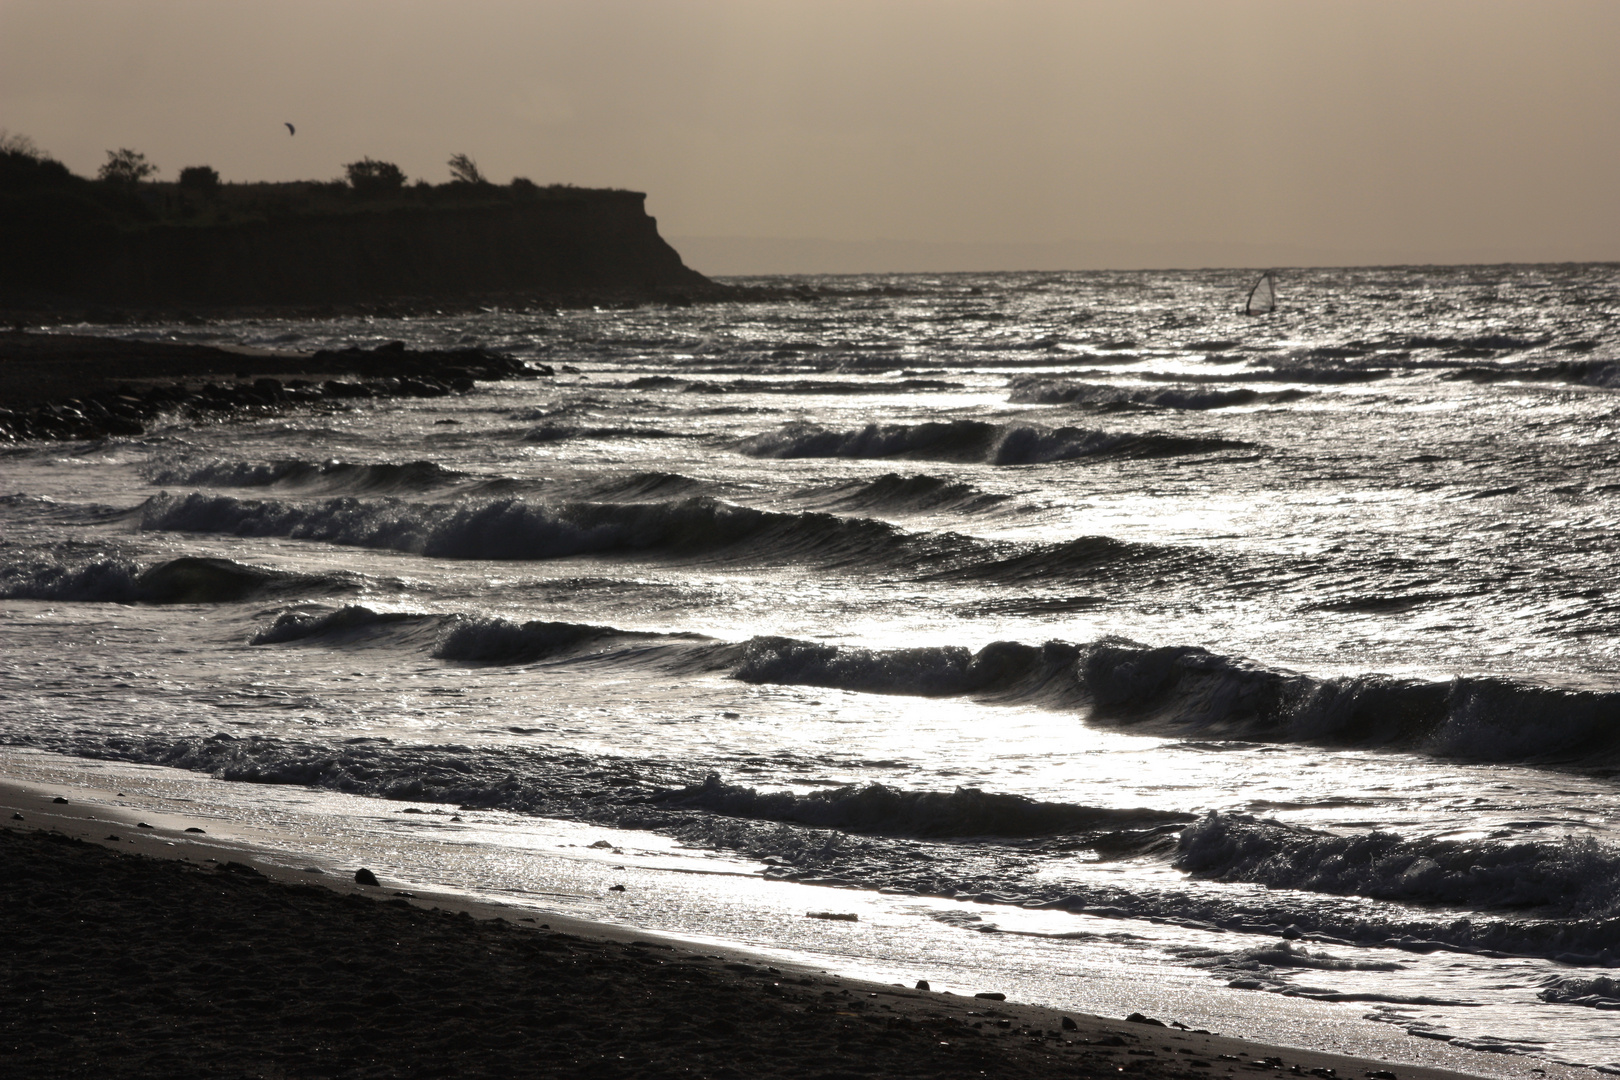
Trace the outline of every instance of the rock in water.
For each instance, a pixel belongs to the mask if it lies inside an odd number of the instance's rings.
[[[355,882],[362,885],[371,886],[379,886],[380,882],[373,872],[366,868],[360,868],[354,875]]]
[[[918,980],[915,985],[915,990],[928,991],[931,989],[928,980]]]

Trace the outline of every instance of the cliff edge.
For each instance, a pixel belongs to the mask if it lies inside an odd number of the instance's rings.
[[[383,301],[451,302],[485,296],[520,294],[532,299],[596,298],[679,299],[721,294],[726,290],[685,266],[645,211],[642,192],[558,187],[521,192],[492,187],[488,196],[476,190],[453,197],[340,204],[335,208],[290,204],[284,195],[252,202],[240,196],[229,213],[206,203],[188,213],[116,214],[68,189],[0,199],[0,236],[7,254],[0,262],[0,307],[18,309],[67,305],[236,307],[328,305]],[[187,198],[150,184],[145,201]]]

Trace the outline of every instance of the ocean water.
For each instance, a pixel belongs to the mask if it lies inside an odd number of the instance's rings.
[[[241,824],[297,821],[301,848],[359,853],[395,874],[709,940],[740,941],[876,974],[955,966],[1064,1007],[1108,1007],[1140,970],[1179,990],[1183,1017],[1285,1013],[1304,1029],[1368,1021],[1430,1041],[1620,1071],[1620,466],[1620,267],[1590,266],[1283,272],[1275,315],[1238,314],[1251,275],[1228,271],[793,278],[803,294],[766,303],[67,330],[300,350],[401,340],[417,348],[484,345],[557,368],[556,376],[484,385],[458,398],[352,402],[229,424],[158,423],[143,437],[0,450],[0,739],[12,768],[76,759],[140,771]],[[604,884],[620,872],[663,883],[621,909]],[[541,882],[520,853],[544,848],[571,883]],[[864,922],[802,919],[800,910],[863,912]]]

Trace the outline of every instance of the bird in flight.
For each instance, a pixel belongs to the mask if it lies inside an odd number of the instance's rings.
[[[294,126],[291,122],[284,122],[284,125],[289,129],[289,135],[296,135],[296,130]]]

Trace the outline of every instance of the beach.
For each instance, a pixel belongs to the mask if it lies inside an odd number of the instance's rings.
[[[1226,273],[890,275],[804,283],[776,298],[676,307],[337,315],[60,328],[41,346],[43,370],[79,354],[0,450],[0,768],[31,801],[13,828],[84,812],[83,839],[113,852],[174,855],[619,946],[652,942],[977,1011],[1028,1004],[1119,1032],[1204,1036],[1499,1078],[1615,1070],[1620,705],[1609,536],[1619,485],[1601,433],[1620,383],[1606,311],[1612,267],[1435,269],[1296,274],[1298,302],[1265,319],[1245,317]],[[978,1045],[1023,1046],[1009,1017],[973,1016]]]
[[[289,869],[250,849],[210,841],[177,818],[155,826],[142,818],[14,782],[0,782],[0,901],[6,914],[0,968],[10,1001],[0,1016],[0,1062],[17,1075],[56,1077],[762,1076],[1102,1077],[1122,1072],[1146,1078],[1273,1075],[1436,1080],[1465,1073],[1269,1046],[1164,1025],[1156,1018],[1126,1021],[781,968],[741,951],[703,949],[618,927],[522,915],[514,908]]]

